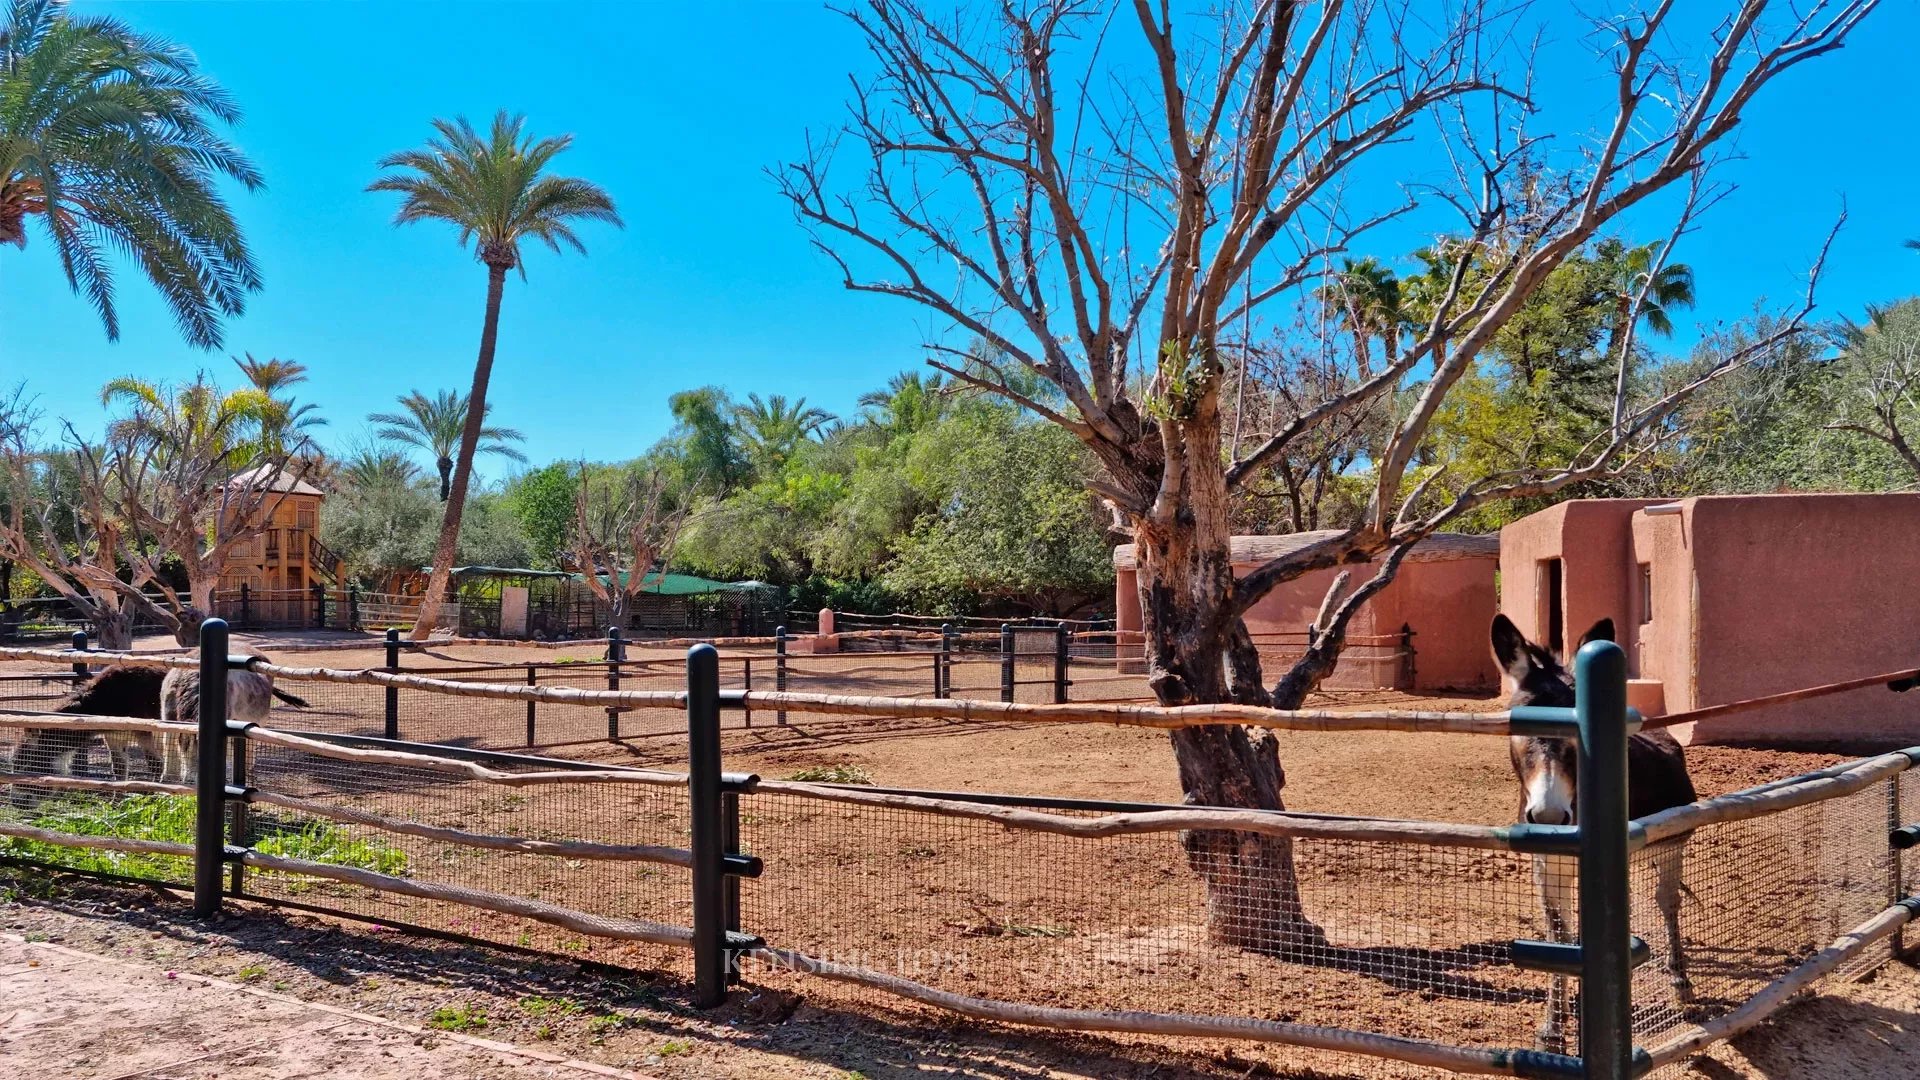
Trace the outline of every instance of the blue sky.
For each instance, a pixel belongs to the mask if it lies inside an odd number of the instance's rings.
[[[303,394],[333,420],[326,441],[344,442],[363,430],[362,417],[410,388],[466,387],[477,342],[485,275],[439,226],[390,227],[393,197],[364,193],[382,154],[422,142],[434,115],[488,116],[501,106],[526,113],[535,132],[574,132],[577,142],[556,167],[607,186],[629,224],[624,231],[587,226],[588,258],[530,251],[527,283],[509,280],[493,394],[495,422],[524,429],[530,457],[624,458],[640,451],[667,430],[666,396],[698,384],[803,397],[834,412],[851,412],[855,396],[919,361],[930,320],[902,301],[845,293],[833,268],[811,250],[762,170],[800,152],[805,131],[839,119],[848,70],[865,62],[860,42],[843,19],[810,2],[655,4],[200,2],[79,3],[188,45],[248,111],[235,137],[267,175],[268,190],[236,201],[267,282],[216,354],[183,346],[162,307],[130,270],[122,274],[123,340],[108,344],[88,306],[68,293],[43,240],[0,254],[0,383],[25,377],[47,412],[97,431],[99,383],[122,373],[182,379],[201,366],[234,378],[227,352],[299,359],[315,372]],[[1743,316],[1760,296],[1788,297],[1844,196],[1852,213],[1821,295],[1828,314],[1919,291],[1920,255],[1899,246],[1920,229],[1909,191],[1920,153],[1905,135],[1907,45],[1920,34],[1914,5],[1889,4],[1847,50],[1805,66],[1772,87],[1752,111],[1739,145],[1748,157],[1724,173],[1742,185],[1679,253],[1697,271],[1701,304],[1688,322],[1710,323]],[[1546,75],[1552,95],[1605,101],[1608,78],[1594,67]]]

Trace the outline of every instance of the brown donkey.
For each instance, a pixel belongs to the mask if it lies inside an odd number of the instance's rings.
[[[1510,741],[1511,762],[1521,787],[1520,819],[1534,824],[1569,825],[1578,822],[1577,748],[1573,739],[1514,736]],[[1491,640],[1494,656],[1513,687],[1509,705],[1567,707],[1575,705],[1574,679],[1559,657],[1525,638],[1510,620],[1501,614],[1492,621]],[[1634,733],[1629,740],[1628,814],[1633,820],[1697,799],[1680,744],[1664,731]],[[1666,966],[1677,1001],[1688,1004],[1691,993],[1679,924],[1685,835],[1648,848],[1648,857],[1655,876],[1655,901],[1661,912],[1666,940]],[[1533,872],[1551,940],[1566,942],[1573,935],[1570,914],[1575,908],[1577,862],[1566,856],[1536,856]],[[1559,1050],[1564,1042],[1562,1023],[1567,1004],[1566,978],[1553,975],[1538,1042],[1542,1049]],[[1602,619],[1579,641],[1615,640],[1612,619]]]

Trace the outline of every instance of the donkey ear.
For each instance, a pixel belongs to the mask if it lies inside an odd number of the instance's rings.
[[[1502,613],[1493,618],[1490,630],[1490,636],[1493,655],[1501,669],[1517,683],[1523,681],[1535,667],[1531,645],[1510,619]]]
[[[1609,617],[1598,621],[1580,638],[1580,646],[1595,641],[1617,641],[1614,621]]]

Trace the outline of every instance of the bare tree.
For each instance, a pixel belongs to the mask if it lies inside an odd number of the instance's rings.
[[[847,12],[874,56],[878,74],[856,88],[846,126],[776,174],[785,196],[850,289],[903,297],[995,350],[1001,365],[931,361],[954,379],[999,392],[1076,434],[1099,459],[1105,476],[1092,483],[1136,541],[1150,683],[1161,702],[1297,705],[1337,663],[1346,618],[1391,578],[1408,547],[1471,508],[1495,499],[1544,494],[1621,467],[1662,435],[1679,396],[1633,401],[1624,377],[1611,425],[1572,460],[1519,474],[1461,478],[1444,499],[1428,478],[1407,488],[1408,468],[1453,385],[1556,266],[1629,210],[1678,185],[1682,206],[1658,260],[1722,192],[1708,174],[1760,89],[1787,70],[1841,46],[1877,0],[1821,3],[1800,14],[1770,0],[1724,0],[1726,15],[1703,32],[1673,28],[1673,0],[1596,23],[1612,92],[1612,123],[1563,148],[1532,132],[1528,6],[1469,0],[1410,6],[1398,0],[1230,0],[1211,15],[1178,18],[1168,0],[1139,0],[1111,11],[1091,0],[1037,0],[936,15],[913,0],[870,0]],[[1424,319],[1401,348],[1229,458],[1222,402],[1226,330],[1271,306],[1308,303],[1333,258],[1416,206],[1454,217]],[[1372,495],[1359,523],[1236,578],[1229,557],[1231,496],[1301,442],[1400,390],[1406,399],[1371,465]],[[1209,881],[1216,938],[1281,951],[1323,940],[1301,912],[1286,841],[1218,832],[1188,837],[1189,860]],[[1193,803],[1280,809],[1283,776],[1272,737],[1214,725],[1172,734],[1182,785]],[[1317,569],[1378,561],[1378,570],[1337,604],[1306,654],[1269,687],[1242,617],[1272,587]],[[1410,173],[1382,153],[1417,132],[1426,153],[1422,186],[1368,194],[1370,177]],[[1040,378],[1060,392],[1058,407],[1019,392],[1015,374]],[[935,356],[959,359],[965,351],[934,339]],[[1667,51],[1702,43],[1705,62]]]
[[[1866,324],[1843,323],[1836,334],[1841,350],[1828,375],[1828,398],[1835,420],[1825,425],[1829,430],[1849,432],[1886,444],[1900,460],[1920,481],[1920,452],[1916,451],[1914,426],[1920,410],[1920,301],[1910,300],[1882,308],[1869,308]]]
[[[666,473],[662,470],[630,471],[596,493],[583,461],[580,468],[567,560],[583,577],[592,594],[608,605],[611,621],[622,626],[633,602],[651,585],[656,587],[665,573],[664,560],[672,552],[680,529],[688,517],[688,504],[676,503],[668,497]]]
[[[213,610],[214,592],[225,565],[270,527],[275,509],[298,478],[287,471],[287,454],[252,454],[248,469],[235,471],[232,462],[247,459],[220,426],[184,425],[165,439],[139,424],[115,424],[103,446],[89,445],[68,425],[66,446],[47,450],[36,442],[37,417],[19,392],[0,408],[0,483],[5,489],[0,525],[0,555],[32,571],[95,626],[103,648],[129,648],[138,618],[170,628],[181,645],[193,645],[200,620]],[[184,594],[174,587],[166,562],[177,561],[189,584]]]
[[[20,388],[11,397],[0,405],[0,556],[35,574],[95,628],[100,645],[111,650],[131,648],[137,616],[158,614],[152,602],[119,578],[123,531],[101,488],[85,483],[85,457],[41,448],[36,441],[38,415]]]

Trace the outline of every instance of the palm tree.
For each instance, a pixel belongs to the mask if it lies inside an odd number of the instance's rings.
[[[452,490],[455,461],[468,420],[467,397],[454,391],[442,391],[430,398],[416,390],[398,399],[404,412],[370,414],[368,420],[380,426],[375,435],[382,440],[423,449],[433,455],[439,478],[439,498],[447,503]],[[524,435],[516,429],[483,425],[475,453],[496,455],[518,463],[526,463],[525,455],[509,443],[524,441]]]
[[[749,458],[763,475],[777,471],[806,439],[813,436],[835,418],[822,409],[807,406],[804,398],[795,399],[790,405],[784,395],[775,394],[763,399],[756,393],[750,393],[746,405],[735,405],[733,419],[738,438]]]
[[[435,221],[453,225],[463,248],[471,241],[477,259],[487,268],[488,286],[480,344],[462,433],[431,574],[413,637],[423,639],[430,633],[450,578],[474,457],[481,443],[506,273],[517,268],[525,276],[520,249],[522,240],[536,239],[558,253],[563,244],[583,254],[585,249],[572,227],[577,220],[622,224],[609,195],[598,186],[578,178],[542,175],[545,169],[571,142],[571,135],[537,139],[523,135],[524,118],[502,111],[495,116],[489,134],[481,135],[464,119],[432,121],[437,134],[422,148],[395,153],[379,162],[382,169],[395,170],[373,181],[368,190],[397,192],[404,197],[395,224]]]
[[[1670,312],[1680,308],[1692,308],[1695,302],[1694,275],[1689,265],[1674,263],[1654,266],[1661,246],[1652,243],[1630,248],[1617,238],[1608,238],[1597,244],[1593,261],[1602,273],[1615,308],[1615,316],[1611,330],[1611,346],[1618,347],[1625,337],[1636,300],[1640,302],[1639,320],[1651,331],[1662,336],[1670,336],[1673,330]]]
[[[1345,323],[1355,342],[1356,357],[1362,378],[1371,376],[1371,341],[1381,340],[1386,363],[1390,368],[1398,359],[1401,334],[1406,321],[1401,285],[1394,272],[1370,256],[1359,260],[1343,260],[1343,268],[1320,295],[1330,312]]]
[[[252,386],[266,396],[268,405],[259,434],[262,447],[269,454],[280,455],[288,453],[290,437],[296,445],[307,442],[304,432],[312,428],[327,425],[327,420],[317,414],[318,406],[312,403],[298,403],[294,398],[278,396],[283,389],[308,381],[307,368],[296,361],[275,359],[257,360],[249,352],[242,358],[233,358]]]
[[[335,475],[336,482],[356,490],[369,490],[410,487],[420,476],[419,467],[403,453],[378,449],[363,445],[356,448],[346,457],[339,462]]]
[[[151,450],[157,460],[165,461],[173,452],[189,452],[222,459],[231,470],[245,467],[263,452],[259,434],[262,426],[274,412],[273,401],[254,386],[224,392],[203,372],[190,382],[174,387],[134,376],[119,377],[104,385],[99,398],[105,407],[122,406],[128,411],[108,425],[109,440],[140,450]]]
[[[861,396],[856,403],[869,412],[866,423],[894,435],[907,434],[929,426],[948,414],[951,400],[946,383],[940,374],[926,375],[917,371],[898,373],[889,380],[886,389],[871,391]]]
[[[14,0],[0,19],[0,244],[27,245],[27,219],[37,219],[56,252],[70,286],[97,310],[109,340],[117,340],[120,328],[107,250],[116,249],[131,257],[161,294],[189,344],[212,349],[222,342],[221,317],[242,314],[247,294],[261,287],[257,268],[218,185],[224,177],[252,192],[264,183],[253,165],[214,129],[238,121],[240,112],[219,85],[199,74],[192,54],[175,44],[134,31],[114,18],[68,16],[66,0]]]

